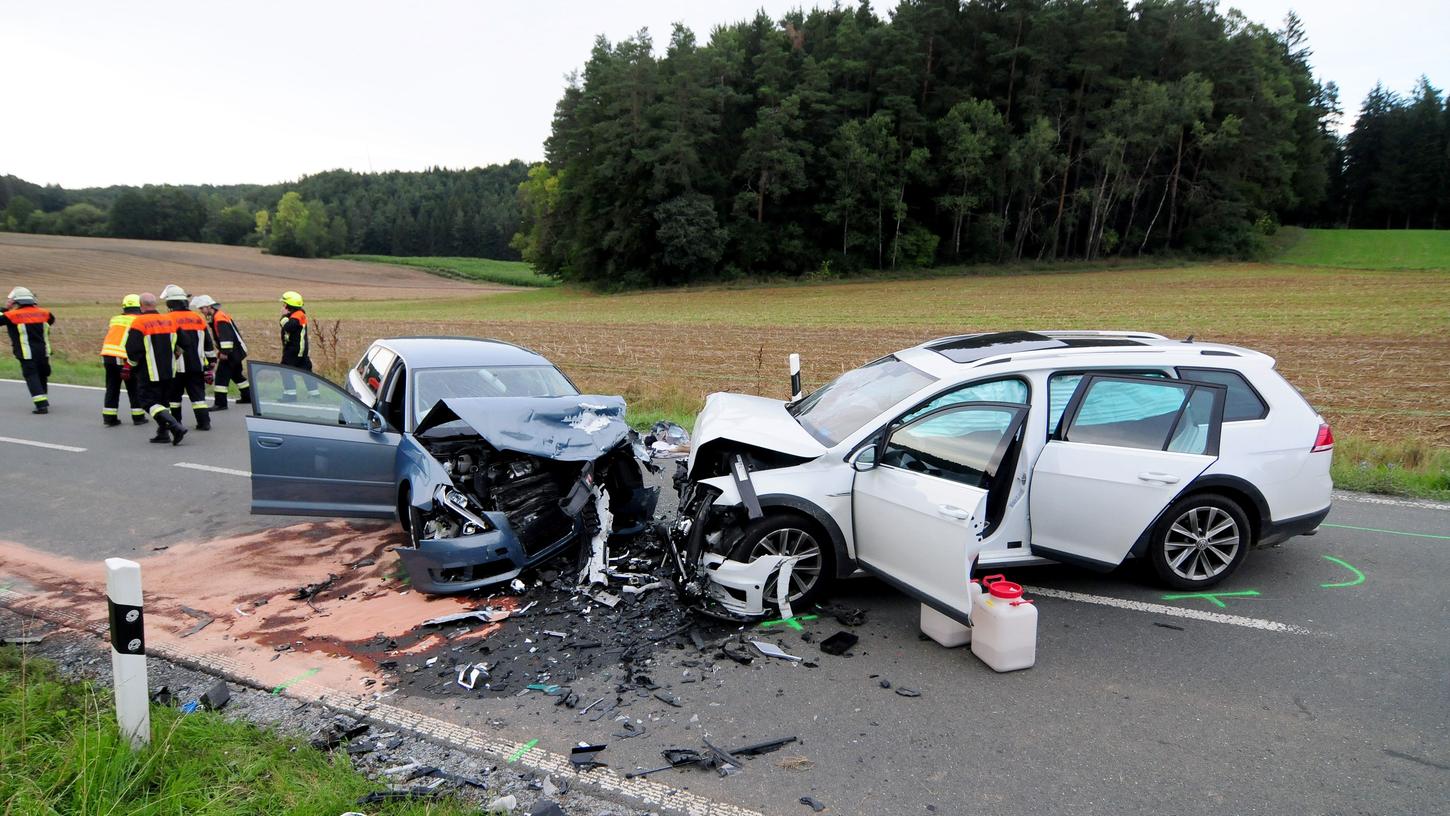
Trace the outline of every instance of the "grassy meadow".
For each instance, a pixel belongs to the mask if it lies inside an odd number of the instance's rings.
[[[436,274],[459,279],[531,287],[549,287],[559,284],[555,279],[537,273],[524,262],[462,257],[403,257],[357,254],[336,256],[340,260],[353,260],[420,268]]]
[[[1020,329],[1131,329],[1245,345],[1276,357],[1279,368],[1333,424],[1340,443],[1335,470],[1343,485],[1450,499],[1450,243],[1429,242],[1430,249],[1396,248],[1395,238],[1423,248],[1422,235],[1303,230],[1283,250],[1304,257],[1329,256],[1360,235],[1368,248],[1342,254],[1370,259],[1377,250],[1419,257],[1424,269],[1357,269],[1345,264],[1255,263],[1192,263],[1167,266],[1082,265],[1004,270],[974,267],[831,282],[770,282],[607,294],[560,287],[368,300],[308,299],[314,327],[314,363],[321,372],[338,378],[370,341],[380,336],[427,334],[494,337],[530,347],[553,359],[588,392],[624,394],[636,425],[667,417],[688,425],[706,394],[723,389],[786,397],[786,355],[801,352],[806,386],[813,387],[873,357],[937,336],[972,331]],[[101,373],[94,354],[111,307],[56,304],[57,380],[96,383]],[[276,359],[276,305],[270,300],[228,302],[258,359]],[[16,377],[19,369],[10,358],[0,358],[0,376]],[[259,283],[268,294],[277,281],[266,278]]]

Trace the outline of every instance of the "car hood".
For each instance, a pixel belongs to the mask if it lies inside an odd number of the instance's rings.
[[[560,461],[591,461],[612,450],[628,437],[630,429],[624,420],[625,402],[621,396],[582,395],[565,397],[483,397],[443,399],[436,403],[416,426],[415,436],[452,421],[462,421],[495,448]]]
[[[708,397],[704,408],[697,417],[692,442],[692,454],[689,467],[694,467],[693,453],[714,439],[726,439],[795,456],[814,459],[828,450],[804,429],[788,412],[783,401],[754,396],[729,393],[715,393]]]

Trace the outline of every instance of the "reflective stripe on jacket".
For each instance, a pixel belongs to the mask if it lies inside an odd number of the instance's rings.
[[[156,382],[172,378],[175,372],[174,364],[177,341],[174,323],[170,316],[152,312],[136,315],[126,337],[126,354],[128,362],[134,367],[140,367],[144,361],[144,373],[148,380]]]
[[[122,360],[126,360],[126,335],[137,315],[128,313],[115,316],[111,318],[100,352],[101,356],[118,358]]]
[[[12,343],[14,356],[21,360],[43,359],[51,355],[50,327],[55,321],[54,315],[46,309],[32,305],[26,305],[13,308],[0,314],[0,325],[7,326]]]
[[[178,350],[176,373],[203,372],[207,366],[207,359],[215,355],[205,319],[196,312],[185,309],[169,311],[166,316],[174,323],[176,335],[176,346]]]
[[[235,359],[240,359],[246,356],[247,348],[240,331],[230,315],[218,308],[213,315],[213,325],[216,338],[220,351]]]
[[[281,318],[280,322],[282,346],[282,361],[284,365],[290,361],[300,360],[308,358],[308,317],[302,309],[296,309]]]

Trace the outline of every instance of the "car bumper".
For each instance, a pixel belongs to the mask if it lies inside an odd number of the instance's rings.
[[[1331,507],[1326,505],[1322,510],[1306,515],[1269,523],[1262,532],[1257,543],[1258,547],[1275,546],[1295,536],[1313,534],[1329,514]]]
[[[556,557],[581,539],[582,525],[577,524],[571,533],[532,554],[528,553],[513,531],[506,515],[487,511],[485,515],[493,529],[476,535],[419,541],[416,547],[399,548],[397,552],[408,574],[412,586],[422,592],[434,594],[454,594],[472,591],[512,580],[523,571]],[[638,521],[618,532],[625,535],[638,533],[653,514],[658,497],[659,487],[644,487],[634,491],[630,501],[617,517]]]

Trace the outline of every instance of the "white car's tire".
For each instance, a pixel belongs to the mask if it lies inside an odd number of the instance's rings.
[[[1231,575],[1240,565],[1253,542],[1253,530],[1239,503],[1218,494],[1202,493],[1181,498],[1168,508],[1153,529],[1149,543],[1149,557],[1160,579],[1173,588],[1195,590],[1213,586]]]
[[[766,516],[749,523],[730,555],[732,559],[747,563],[761,556],[774,555],[799,555],[804,557],[792,569],[790,601],[793,606],[802,607],[823,598],[835,578],[836,562],[833,544],[816,522],[801,514],[788,511],[767,511]],[[765,598],[768,604],[773,604],[776,596],[775,581],[773,576],[766,588]]]

